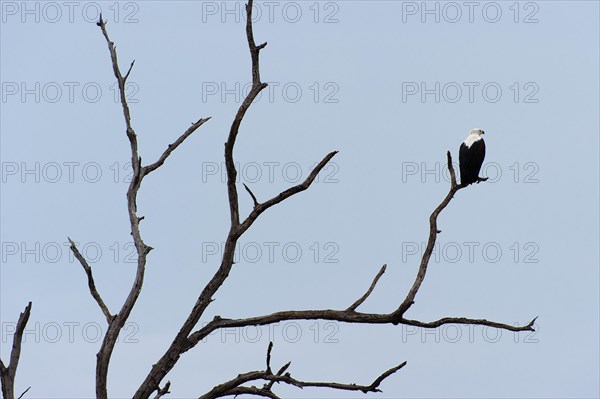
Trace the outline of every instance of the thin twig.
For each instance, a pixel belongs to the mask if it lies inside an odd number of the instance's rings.
[[[105,317],[108,323],[110,324],[114,316],[110,312],[108,308],[96,288],[91,268],[88,263],[79,251],[74,242],[69,237],[68,239],[70,243],[70,248],[74,255],[78,260],[82,266],[87,276],[89,289],[92,296],[97,303]]]
[[[248,192],[252,199],[254,204],[255,209],[259,204],[256,197],[250,189],[244,182],[243,184],[244,186],[247,192]]]
[[[277,375],[283,375],[284,372],[290,367],[291,363],[291,361],[290,361],[284,365],[280,368],[276,374]]]
[[[19,399],[23,398],[23,397],[31,388],[31,386],[27,388],[18,398]]]
[[[385,379],[393,374],[400,369],[404,367],[407,363],[405,360],[404,362],[395,367],[392,368],[388,370],[379,376],[371,385],[372,388],[377,388]],[[362,391],[365,392],[366,394],[366,391]]]
[[[266,370],[268,373],[272,373],[270,364],[271,362],[271,353],[273,346],[273,342],[271,341],[268,346],[267,353],[266,362],[266,366],[267,366]]]
[[[135,60],[134,59],[131,63],[129,68],[126,74],[123,79],[124,81],[125,82],[126,82],[131,72],[135,62]]]
[[[173,151],[201,126],[211,118],[209,117],[205,118],[201,118],[196,122],[192,123],[192,126],[185,131],[176,141],[171,144],[169,144],[167,148],[156,162],[146,166],[143,169],[143,174],[147,175],[158,168],[163,165],[165,161]]]
[[[453,188],[457,185],[456,174],[452,163],[452,159],[451,152],[447,150],[447,167],[448,167],[451,178],[451,188]]]
[[[347,311],[354,311],[359,306],[367,299],[374,289],[379,280],[386,270],[386,265],[384,264],[378,273],[375,277],[366,293],[349,307],[348,306]]]

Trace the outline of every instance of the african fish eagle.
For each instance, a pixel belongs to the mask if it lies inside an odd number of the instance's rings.
[[[480,129],[472,129],[466,139],[461,145],[459,151],[459,160],[461,180],[461,185],[466,186],[480,181],[479,174],[485,155],[485,143],[481,135],[483,135],[484,131]]]

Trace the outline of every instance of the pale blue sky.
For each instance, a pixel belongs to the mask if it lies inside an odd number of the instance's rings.
[[[268,339],[274,339],[273,363],[292,361],[291,374],[299,379],[369,383],[381,372],[405,360],[408,366],[384,382],[380,398],[419,397],[599,397],[599,351],[599,7],[596,1],[476,2],[471,10],[465,3],[417,2],[383,1],[257,2],[262,13],[255,23],[255,41],[269,43],[261,55],[261,79],[271,84],[244,119],[234,156],[240,164],[240,208],[244,216],[253,206],[241,183],[247,183],[261,201],[294,184],[330,150],[341,151],[310,190],[267,212],[240,241],[239,260],[204,318],[259,315],[282,309],[345,308],[363,293],[383,263],[389,268],[363,310],[384,313],[395,308],[413,282],[430,213],[446,193],[445,151],[456,151],[472,127],[484,128],[488,150],[484,171],[491,181],[462,190],[440,217],[439,249],[408,317],[425,321],[447,316],[463,316],[523,324],[539,315],[535,334],[449,326],[434,332],[398,326],[360,326],[310,321],[217,334],[184,355],[169,377],[173,398],[193,398],[241,372],[263,368]],[[229,220],[225,185],[222,179],[223,143],[251,73],[241,3],[140,1],[136,2],[1,2],[1,262],[1,356],[6,362],[15,322],[29,300],[33,305],[17,379],[17,392],[32,386],[27,398],[93,397],[97,329],[106,327],[102,314],[88,292],[84,271],[68,252],[67,235],[76,241],[93,264],[97,287],[114,312],[129,290],[134,273],[125,199],[129,151],[106,43],[94,21],[97,10],[103,11],[123,69],[136,60],[130,79],[132,117],[144,163],[152,162],[193,120],[213,116],[159,170],[144,181],[138,200],[144,240],[156,249],[149,256],[144,289],[111,361],[109,391],[111,397],[129,397],[169,343],[219,261],[219,247],[225,238]],[[281,387],[277,391],[284,397],[363,397],[363,394]]]

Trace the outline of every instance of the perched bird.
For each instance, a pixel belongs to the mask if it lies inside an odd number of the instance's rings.
[[[487,179],[483,178],[479,178],[479,174],[485,155],[485,143],[481,135],[483,135],[484,131],[480,129],[472,129],[466,139],[461,145],[459,151],[459,160],[461,180],[461,184],[464,186]]]

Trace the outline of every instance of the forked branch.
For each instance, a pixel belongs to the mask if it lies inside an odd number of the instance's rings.
[[[23,312],[20,313],[15,330],[9,364],[6,366],[0,358],[0,379],[3,396],[6,399],[14,399],[14,386],[16,373],[20,357],[23,334],[30,315],[32,304],[30,301]],[[29,389],[27,387],[26,393]]]
[[[215,387],[210,391],[198,398],[201,399],[213,399],[221,397],[239,395],[243,393],[277,399],[280,397],[272,392],[272,387],[274,383],[283,383],[300,388],[310,387],[325,388],[348,391],[359,391],[364,393],[373,392],[382,392],[379,388],[380,384],[387,378],[406,365],[406,361],[396,366],[391,368],[380,375],[369,385],[359,385],[352,383],[324,382],[312,382],[300,380],[293,377],[289,372],[284,372],[289,368],[290,362],[283,366],[277,374],[273,374],[269,367],[263,371],[253,371],[242,374],[226,382]],[[243,384],[258,380],[263,380],[268,382],[262,388],[243,386]],[[267,354],[268,359],[266,363],[270,364],[270,355],[272,347],[271,341]]]
[[[258,95],[267,85],[260,80],[259,59],[260,50],[266,47],[266,43],[255,45],[252,24],[252,0],[246,6],[246,34],[252,62],[251,70],[252,74],[252,87],[240,106],[232,122],[227,139],[224,153],[227,176],[227,186],[230,215],[230,228],[225,242],[222,260],[218,269],[200,294],[190,313],[165,353],[152,367],[149,373],[134,395],[134,399],[144,399],[157,390],[161,381],[175,365],[183,353],[191,348],[189,336],[212,301],[213,297],[227,278],[233,265],[236,244],[241,235],[248,229],[265,210],[304,190],[308,189],[318,174],[335,154],[335,152],[330,153],[321,161],[304,182],[285,191],[263,203],[259,203],[256,197],[246,185],[246,189],[253,199],[254,208],[244,222],[240,224],[238,193],[236,184],[237,174],[233,154],[240,127],[246,113]]]
[[[266,42],[258,46],[255,44],[252,25],[252,12],[253,0],[249,0],[245,7],[246,9],[246,31],[248,44],[251,55],[252,64],[251,68],[252,74],[252,86],[249,92],[239,108],[232,123],[225,147],[225,162],[227,174],[227,185],[232,229],[239,225],[239,204],[236,184],[237,172],[233,157],[233,151],[241,123],[246,113],[259,93],[269,85],[260,81],[259,58],[260,50],[264,48],[267,44]]]
[[[115,45],[110,39],[106,27],[106,23],[100,14],[98,24],[107,44],[109,50],[113,72],[118,84],[120,99],[126,130],[126,134],[130,144],[133,175],[127,191],[127,204],[131,233],[137,254],[137,264],[135,277],[130,290],[119,312],[115,315],[111,314],[95,286],[91,268],[70,238],[71,249],[81,264],[88,278],[88,285],[92,296],[100,307],[108,322],[108,327],[99,351],[97,355],[96,370],[96,398],[101,399],[107,399],[107,378],[109,362],[119,334],[126,322],[140,294],[143,285],[146,262],[146,258],[152,247],[145,244],[142,238],[139,226],[140,222],[144,217],[137,216],[137,195],[144,177],[163,165],[173,151],[210,118],[202,118],[195,122],[164,151],[156,162],[144,167],[138,151],[137,135],[131,123],[131,116],[126,94],[126,82],[132,71],[135,60],[131,63],[125,76],[121,73]],[[163,388],[157,388],[157,398],[168,393],[169,383]]]
[[[284,191],[263,203],[257,203],[248,216],[240,226],[240,234],[244,233],[257,219],[262,213],[271,207],[280,203],[292,196],[308,189],[321,171],[338,152],[339,151],[333,151],[326,155],[317,165],[303,182]]]

